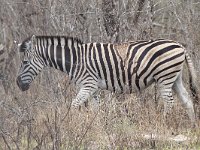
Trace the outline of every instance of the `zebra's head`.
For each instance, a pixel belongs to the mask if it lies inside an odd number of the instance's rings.
[[[19,46],[19,50],[21,62],[21,66],[19,70],[18,75],[16,81],[17,79],[17,84],[19,88],[23,91],[25,91],[29,89],[31,83],[41,70],[43,69],[44,65],[41,60],[40,56],[39,55],[36,51],[36,37],[37,36],[33,35],[22,42]]]

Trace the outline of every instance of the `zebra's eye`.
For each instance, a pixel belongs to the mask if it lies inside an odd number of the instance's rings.
[[[24,62],[23,60],[23,64],[28,65],[26,64],[30,64],[30,61],[25,60]]]

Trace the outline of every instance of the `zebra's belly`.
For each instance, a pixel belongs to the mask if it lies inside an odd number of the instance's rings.
[[[127,93],[125,94],[135,93],[139,92],[143,90],[153,83],[154,81],[153,77],[152,76],[147,78],[146,80],[148,81],[144,82],[144,78],[143,77],[139,78],[137,78],[134,74],[131,79],[131,84],[130,86],[127,80],[125,84],[124,82],[121,87],[117,84],[117,81],[115,81],[114,86],[115,84],[114,88],[112,84],[108,84],[110,83],[104,79],[99,79],[98,84],[98,86],[100,89],[107,90],[117,93]]]
[[[98,81],[98,87],[101,89],[106,89],[107,85],[106,86],[106,81],[101,79]]]
[[[113,84],[116,86],[112,87],[114,86],[108,82],[104,79],[102,79],[98,81],[98,86],[99,88],[104,90],[108,90],[112,92],[119,93],[119,94],[122,93],[130,93],[128,85],[126,86],[127,85],[123,85],[120,87],[117,83],[117,82]]]
[[[144,78],[146,77],[144,76],[138,78],[138,75],[137,77],[135,73],[132,77],[132,82],[131,80],[132,85],[131,83],[130,93],[136,93],[141,91],[145,89],[151,85],[155,80],[154,80],[153,76],[149,76],[148,78]]]

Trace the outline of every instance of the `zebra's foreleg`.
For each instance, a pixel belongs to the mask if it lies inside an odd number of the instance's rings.
[[[97,87],[92,87],[88,86],[90,87],[84,86],[86,87],[82,87],[78,93],[75,99],[72,100],[72,106],[73,108],[77,108],[87,101],[98,89]]]
[[[100,102],[100,95],[98,94],[101,94],[96,92],[93,96],[92,94],[92,107],[94,108],[91,108],[95,110],[99,108]],[[87,99],[84,103],[84,107],[88,108],[89,107],[89,103]]]
[[[92,99],[92,108],[91,106],[93,112],[94,110],[95,112],[99,109],[100,101],[100,90],[99,90],[93,94]]]

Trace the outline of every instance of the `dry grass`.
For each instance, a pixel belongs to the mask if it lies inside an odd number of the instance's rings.
[[[113,95],[108,92],[101,93],[101,105],[98,110],[90,108],[87,110],[83,107],[81,112],[70,110],[70,103],[76,92],[71,86],[67,85],[63,89],[62,82],[65,75],[60,72],[50,70],[42,72],[31,86],[29,91],[23,93],[17,88],[15,80],[20,62],[16,51],[17,47],[14,41],[19,42],[33,34],[40,35],[64,35],[77,37],[86,42],[122,42],[140,40],[148,40],[152,38],[164,38],[178,41],[184,45],[190,53],[198,74],[199,70],[200,28],[200,3],[196,0],[179,0],[175,1],[171,0],[109,0],[109,8],[103,8],[107,3],[102,0],[70,0],[66,1],[62,0],[14,0],[0,0],[0,45],[4,46],[6,60],[4,64],[0,64],[0,68],[6,68],[0,74],[5,75],[0,84],[0,150],[24,149],[45,150],[53,149],[57,150],[72,149],[115,149],[119,150],[128,149],[195,149],[200,149],[200,128],[194,129],[190,128],[190,122],[186,112],[177,100],[173,111],[166,123],[163,119],[163,105],[157,93],[158,105],[155,99],[155,93],[153,85],[142,94],[122,95]],[[174,138],[181,137],[187,137],[187,140],[180,142],[176,142]],[[187,74],[184,80],[185,85],[188,85]]]
[[[159,100],[159,95],[157,96],[158,100],[158,106],[155,102],[155,95],[151,94],[155,92],[153,86],[148,89],[142,94],[137,96],[133,94],[129,95],[121,95],[117,96],[107,92],[101,93],[101,104],[99,108],[94,110],[94,107],[90,105],[88,109],[82,107],[81,111],[75,110],[70,110],[70,104],[71,98],[75,93],[72,87],[68,87],[64,90],[58,86],[57,93],[52,93],[51,89],[48,90],[44,87],[37,91],[37,95],[31,95],[35,89],[34,83],[27,95],[33,99],[27,100],[26,97],[20,103],[15,96],[15,103],[14,105],[12,97],[5,97],[7,101],[11,100],[12,104],[8,107],[1,110],[1,116],[5,117],[3,125],[9,125],[1,128],[0,149],[46,149],[44,150],[53,149],[104,149],[185,149],[196,149],[200,148],[199,135],[200,137],[200,130],[191,128],[189,119],[185,111],[179,103],[178,100],[167,124],[162,118],[163,110],[162,101]],[[177,142],[173,140],[179,135],[182,135],[188,139]],[[67,98],[61,94],[70,93]]]

